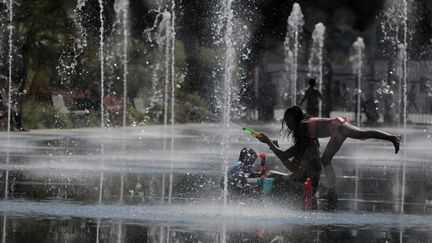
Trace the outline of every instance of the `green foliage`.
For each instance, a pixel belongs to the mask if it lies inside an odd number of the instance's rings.
[[[22,118],[24,122],[24,127],[30,129],[53,128],[64,128],[71,127],[72,123],[66,114],[61,113],[57,112],[51,104],[38,102],[33,99],[31,99],[23,104]]]
[[[72,115],[63,113],[58,111],[49,103],[39,102],[33,99],[31,99],[23,104],[22,118],[24,122],[24,127],[31,129],[59,128],[66,128],[89,127],[96,127],[100,125],[100,115],[98,112],[92,111],[87,115],[83,117],[73,117]]]
[[[149,120],[149,118],[147,114],[138,111],[138,110],[131,106],[128,106],[127,109],[127,124],[134,125],[142,125],[148,122]]]
[[[62,65],[68,66],[74,58],[73,53],[74,42],[77,37],[74,12],[76,1],[26,0],[17,0],[14,9],[14,43],[16,51],[16,55],[21,57],[14,60],[16,65],[14,69],[14,86],[24,95],[20,97],[19,103],[23,105],[22,109],[24,126],[29,129],[85,127],[100,126],[100,113],[94,110],[87,116],[82,118],[76,117],[56,111],[51,104],[51,97],[54,92],[74,91],[73,98],[78,91],[89,90],[91,86],[100,82],[99,31],[100,20],[99,16],[94,14],[99,11],[97,2],[87,2],[80,13],[82,24],[87,33],[87,45],[83,47],[82,53],[76,59],[75,70],[63,72]],[[163,58],[165,51],[156,44],[143,41],[141,35],[129,35],[128,72],[127,97],[144,97],[147,101],[154,92],[151,85],[154,79],[155,65],[159,63],[157,90],[163,90],[165,68]],[[105,92],[123,94],[123,66],[120,52],[122,36],[113,37],[111,26],[113,21],[112,16],[107,15],[105,21],[106,26],[105,41]],[[176,122],[195,122],[204,120],[207,115],[207,105],[194,90],[186,90],[185,83],[178,83],[185,87],[176,90]],[[150,122],[159,123],[163,122],[163,102],[159,100],[157,104],[145,103],[149,109],[148,113],[142,113],[131,107],[127,108],[127,124],[141,124]],[[175,43],[175,61],[176,77],[188,69],[187,52],[180,28]],[[209,70],[217,64],[216,59],[224,52],[218,49],[214,50],[208,47],[199,47],[197,51],[197,61]],[[7,73],[7,66],[1,66],[0,73]],[[147,13],[147,8],[142,8],[139,14]],[[205,77],[208,72],[204,70],[202,80],[206,81]],[[139,16],[131,16],[131,23]],[[135,24],[131,24],[131,34],[134,30]],[[106,14],[112,5],[107,4]],[[147,22],[143,27],[149,27]]]
[[[206,119],[206,117],[208,114],[208,106],[206,102],[196,93],[188,93],[179,91],[176,99],[175,108],[175,122],[177,123],[196,122],[200,122]]]

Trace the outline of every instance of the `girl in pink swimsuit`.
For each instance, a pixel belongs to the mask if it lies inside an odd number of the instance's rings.
[[[332,119],[331,119],[328,125],[330,133],[330,137],[335,137],[339,134],[338,133],[339,126],[346,122],[348,122],[348,119],[344,117],[337,117]],[[321,121],[324,119],[322,118],[317,117],[313,117],[308,119],[308,135],[313,138],[317,138],[316,133],[317,122]]]
[[[287,109],[284,114],[282,125],[283,130],[286,123],[288,136],[292,134],[294,146],[285,151],[281,151],[267,135],[260,133],[257,137],[260,141],[269,145],[270,149],[279,157],[286,157],[290,156],[294,153],[304,152],[302,144],[306,143],[311,139],[318,138],[331,137],[320,159],[325,171],[329,186],[329,204],[332,199],[336,205],[337,198],[334,190],[335,186],[335,174],[331,162],[332,158],[339,150],[346,138],[361,139],[369,139],[371,138],[389,141],[393,143],[395,150],[398,154],[401,136],[397,135],[393,135],[379,130],[367,129],[361,129],[349,123],[347,119],[343,117],[330,118],[310,117],[306,114],[298,106],[294,106]]]

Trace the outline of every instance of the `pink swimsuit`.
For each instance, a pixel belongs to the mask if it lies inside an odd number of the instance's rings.
[[[348,119],[344,117],[337,117],[332,120],[331,119],[330,128],[329,126],[331,137],[334,137],[336,134],[339,127],[339,126],[348,121]],[[308,122],[308,132],[310,137],[316,138],[316,125],[317,121],[321,118],[310,118]]]

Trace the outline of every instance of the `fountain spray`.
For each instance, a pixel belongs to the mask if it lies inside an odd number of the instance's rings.
[[[11,117],[12,95],[12,74],[13,52],[13,28],[14,30],[13,23],[13,0],[9,0],[7,5],[7,9],[9,14],[9,20],[8,31],[9,29],[8,38],[8,43],[9,47],[8,54],[8,101],[7,132],[7,157],[6,164],[10,164],[10,134],[11,128],[10,123]],[[9,170],[6,170],[5,177],[5,190],[4,199],[7,200],[9,191],[8,192],[9,176]]]
[[[398,64],[397,70],[400,76],[401,76],[399,84],[399,114],[402,114],[403,126],[403,138],[402,143],[405,144],[407,136],[406,126],[407,120],[407,85],[408,65],[407,67],[408,57],[407,53],[408,49],[408,12],[409,8],[408,4],[408,0],[393,0],[390,6],[384,13],[384,20],[381,24],[384,36],[384,40],[388,40],[397,52],[397,58]],[[405,194],[406,166],[406,155],[403,151],[402,180],[400,190],[398,185],[397,191],[400,191],[401,200],[400,201],[400,212],[404,214]],[[398,126],[400,127],[401,115],[399,115]],[[399,172],[397,176],[397,181],[399,181]]]
[[[100,105],[101,111],[101,128],[105,128],[104,111],[104,92],[105,94],[104,85],[104,63],[105,59],[104,54],[104,44],[105,46],[104,39],[104,18],[103,14],[104,14],[103,10],[104,6],[103,0],[99,0],[99,5],[100,11],[99,15],[100,19],[100,45],[99,49],[100,65],[100,73],[101,85],[100,83],[101,89],[101,93],[100,97],[101,101],[101,107]]]
[[[364,43],[363,38],[359,37],[353,44],[352,49],[352,53],[349,59],[352,65],[353,74],[357,74],[357,114],[356,118],[357,122],[357,126],[360,127],[361,125],[361,106],[362,84],[362,71],[363,65],[365,44]],[[357,210],[358,208],[358,202],[359,180],[359,167],[358,160],[356,160],[355,173],[355,188],[354,209]]]
[[[123,38],[122,53],[123,77],[123,128],[127,127],[126,126],[127,104],[127,85],[128,79],[127,81],[128,75],[128,47],[129,39],[128,20],[129,10],[128,12],[129,6],[129,0],[116,0],[114,4],[114,8],[116,13],[116,21],[119,26],[120,24],[121,33]]]
[[[169,38],[170,42],[170,57],[169,59],[171,62],[170,68],[171,72],[171,131],[170,160],[170,166],[169,189],[169,193],[168,202],[171,203],[172,199],[173,175],[173,171],[172,173],[173,168],[174,150],[174,145],[175,141],[174,136],[175,112],[175,87],[176,89],[175,80],[175,40],[176,36],[175,27],[175,0],[172,0],[171,5],[171,20]]]
[[[363,65],[364,53],[365,45],[363,39],[364,38],[358,37],[356,41],[354,42],[352,47],[353,51],[352,57],[351,55],[350,57],[350,61],[352,65],[353,71],[357,76],[357,116],[356,118],[357,122],[357,126],[360,127],[361,125],[361,106],[362,84],[362,73]]]
[[[127,85],[128,79],[127,81],[128,71],[128,47],[129,39],[128,22],[128,18],[129,0],[116,0],[114,4],[114,8],[116,13],[116,24],[120,26],[120,30],[123,38],[122,54],[123,74],[123,135],[122,144],[123,150],[124,152],[126,147],[125,140],[126,116],[127,114]],[[124,184],[124,174],[121,174],[120,181],[120,195],[119,202],[123,202]],[[119,225],[119,230],[121,233],[121,228]]]
[[[284,44],[285,52],[285,60],[286,70],[289,70],[290,74],[291,88],[291,104],[296,106],[297,100],[297,80],[298,58],[300,33],[304,24],[304,18],[299,4],[294,2],[291,13],[288,19],[288,23],[286,36]]]
[[[227,202],[228,191],[227,189],[228,179],[227,175],[229,166],[228,149],[229,134],[230,124],[231,101],[232,89],[232,77],[234,68],[235,52],[233,40],[232,36],[233,34],[233,19],[234,15],[232,7],[233,0],[228,0],[223,3],[226,12],[223,13],[226,18],[226,30],[224,36],[224,41],[226,46],[223,81],[224,79],[223,115],[223,142],[222,140],[223,147],[224,175],[224,187],[223,196],[224,206]]]
[[[322,95],[323,75],[323,49],[324,45],[325,33],[326,27],[321,23],[317,23],[314,30],[312,34],[312,38],[313,42],[311,47],[310,54],[308,62],[308,67],[309,71],[308,73],[308,77],[313,77],[318,76],[318,90]],[[320,98],[319,109],[319,116],[322,117],[322,102]]]
[[[101,103],[101,129],[105,129],[104,110],[104,63],[105,59],[104,54],[104,36],[103,38],[104,32],[104,15],[103,9],[104,11],[104,5],[103,0],[99,0],[100,13],[99,18],[100,16],[100,49],[99,53],[100,57],[100,63],[101,71],[100,69],[101,87],[101,97],[100,95]],[[103,203],[102,202],[103,187],[104,175],[103,171],[101,171],[100,174],[99,196],[99,204]],[[100,155],[101,157],[101,166],[105,165],[104,164],[104,139],[102,139]]]
[[[403,84],[402,88],[403,98],[403,144],[406,145],[407,129],[407,81],[408,69],[407,65],[408,59],[407,60],[408,34],[408,5],[407,0],[403,0],[403,23],[402,21],[403,29],[403,39],[404,51],[402,67],[403,67]],[[402,185],[402,191],[401,196],[402,200],[401,205],[401,212],[404,213],[405,194],[406,174],[406,153],[404,149],[403,154],[403,162]]]

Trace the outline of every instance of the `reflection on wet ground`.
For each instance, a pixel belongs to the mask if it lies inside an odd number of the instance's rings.
[[[2,236],[5,242],[352,242],[432,242],[432,167],[429,134],[421,129],[409,129],[406,146],[402,146],[401,154],[395,155],[391,144],[372,140],[362,141],[348,140],[334,159],[334,166],[336,170],[339,202],[337,211],[304,211],[263,198],[253,202],[244,199],[231,201],[227,207],[223,207],[219,182],[224,167],[221,151],[222,132],[220,126],[208,124],[176,125],[174,150],[170,151],[170,137],[161,126],[135,127],[113,129],[43,130],[26,133],[11,133],[9,143],[5,133],[0,133],[3,142],[0,146],[0,183],[5,186],[1,193],[0,211],[3,216]],[[235,125],[231,127],[229,156],[235,162],[242,147],[249,146],[256,150],[268,153],[268,167],[278,170],[284,169],[268,149],[253,138],[241,133],[241,127]],[[265,131],[277,138],[278,124],[253,127]],[[325,190],[326,180],[323,174],[320,193]],[[289,147],[286,139],[281,147]],[[320,140],[322,147],[327,140]]]

